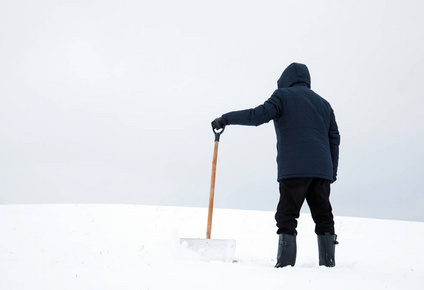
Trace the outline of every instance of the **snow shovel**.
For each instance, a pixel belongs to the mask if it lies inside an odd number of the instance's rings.
[[[224,127],[220,132],[213,129],[215,136],[215,141],[212,165],[212,169],[210,191],[208,213],[206,236],[206,239],[197,239],[181,238],[180,241],[183,246],[200,254],[201,259],[205,261],[210,261],[215,260],[227,262],[233,261],[236,245],[235,240],[219,239],[211,239],[211,234],[212,220],[214,196],[216,171],[218,147],[220,136],[224,132]]]

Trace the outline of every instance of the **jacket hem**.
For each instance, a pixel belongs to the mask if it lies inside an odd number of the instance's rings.
[[[314,174],[310,174],[304,173],[306,174],[294,174],[284,175],[280,177],[278,177],[277,181],[279,182],[284,179],[290,178],[294,178],[313,177],[325,179],[331,181],[333,181],[333,177],[330,177],[326,175]]]

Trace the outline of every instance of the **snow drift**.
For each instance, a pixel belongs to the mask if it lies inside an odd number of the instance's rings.
[[[237,239],[237,246],[234,261],[227,263],[202,261],[196,253],[187,250],[179,244],[179,238],[205,238],[207,210],[202,208],[192,208],[128,205],[0,205],[0,290],[28,289],[233,289],[422,289],[424,282],[424,223],[344,217],[335,217],[339,244],[336,249],[336,268],[318,267],[318,253],[316,237],[310,215],[303,213],[299,220],[298,255],[296,266],[280,269],[274,268],[278,237],[272,212],[219,209],[215,209],[211,238]]]

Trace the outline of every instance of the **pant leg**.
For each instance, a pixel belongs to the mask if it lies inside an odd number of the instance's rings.
[[[280,181],[279,190],[280,188],[280,199],[277,207],[277,211],[275,217],[277,224],[278,229],[277,234],[287,234],[292,235],[297,234],[296,228],[297,226],[297,218],[299,218],[300,210],[305,199],[310,184],[313,178],[288,178]]]
[[[307,193],[306,198],[308,204],[310,208],[312,217],[316,225],[315,230],[316,235],[323,235],[327,232],[334,236],[334,221],[332,212],[332,208],[329,200],[330,192],[330,181],[325,179],[317,178],[313,178],[311,184]]]

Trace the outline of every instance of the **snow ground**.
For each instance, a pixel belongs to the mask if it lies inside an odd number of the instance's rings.
[[[237,245],[234,263],[212,262],[202,262],[196,254],[185,249],[179,245],[179,238],[205,238],[207,210],[202,208],[167,207],[132,205],[0,205],[0,290],[29,289],[195,289],[424,289],[424,223],[344,217],[336,217],[336,230],[340,244],[336,247],[336,268],[318,267],[317,246],[313,223],[309,214],[303,214],[299,220],[298,255],[296,267],[274,269],[278,237],[275,233],[274,212],[220,209],[215,209],[211,238],[236,239]]]

